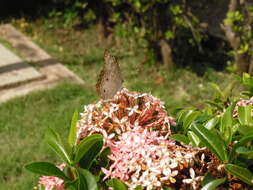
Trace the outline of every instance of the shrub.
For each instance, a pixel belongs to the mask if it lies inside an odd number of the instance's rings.
[[[30,171],[43,175],[39,181],[39,186],[48,190],[53,188],[60,189],[112,189],[116,190],[131,189],[205,189],[252,189],[253,177],[252,169],[253,151],[252,141],[253,137],[252,100],[252,91],[244,92],[243,98],[229,98],[217,85],[212,84],[217,95],[213,103],[208,102],[208,107],[202,110],[190,108],[180,110],[175,119],[167,114],[163,102],[149,94],[143,94],[122,89],[111,99],[101,100],[95,104],[91,104],[84,107],[84,112],[80,114],[80,118],[78,121],[78,114],[74,113],[68,139],[68,145],[64,146],[57,132],[51,129],[48,130],[46,137],[48,145],[55,151],[65,164],[57,167],[53,164],[45,162],[32,163],[25,166]],[[249,83],[253,78],[245,74],[241,80],[246,87],[252,87]]]

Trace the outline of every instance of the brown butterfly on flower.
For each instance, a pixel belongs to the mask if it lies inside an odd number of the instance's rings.
[[[119,65],[116,57],[112,56],[109,50],[105,50],[104,55],[104,63],[103,68],[99,75],[97,84],[96,85],[97,92],[101,99],[110,99],[121,89],[123,81]]]

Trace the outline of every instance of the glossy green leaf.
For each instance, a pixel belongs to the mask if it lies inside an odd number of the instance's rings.
[[[233,149],[237,149],[238,147],[243,146],[247,143],[251,141],[253,141],[253,133],[251,133],[247,135],[242,137],[234,146]]]
[[[114,190],[127,190],[127,186],[121,181],[118,179],[114,178],[114,179],[109,180],[106,182],[107,186],[112,187],[113,187]]]
[[[239,125],[238,129],[239,133],[244,135],[253,134],[253,127],[251,127],[244,125]]]
[[[88,170],[80,168],[75,169],[77,170],[78,178],[78,190],[98,190],[98,186],[96,181],[94,177]]]
[[[215,187],[217,187],[226,181],[226,178],[221,178],[219,179],[218,179],[211,181],[205,185],[205,186],[200,189],[202,190],[213,190],[217,188]]]
[[[222,136],[227,146],[232,142],[232,125],[231,127],[227,127],[223,134],[223,136]]]
[[[89,136],[82,140],[77,146],[75,160],[76,165],[79,161],[83,162],[81,164],[83,168],[88,169],[91,165],[93,160],[94,160],[101,150],[103,145],[103,136],[98,134],[94,134],[94,135]]]
[[[221,119],[221,123],[220,130],[222,134],[222,138],[223,138],[227,145],[231,143],[232,139],[232,127],[233,123],[232,112],[233,106],[229,106],[231,107],[228,107],[224,114],[222,115]]]
[[[69,132],[68,141],[69,145],[73,147],[75,144],[76,146],[76,134],[77,130],[76,126],[78,119],[78,113],[79,112],[75,111],[72,117],[70,130]]]
[[[253,86],[253,77],[252,77],[247,73],[243,73],[242,81],[244,86],[249,89],[252,90]]]
[[[190,141],[187,136],[186,136],[182,134],[175,134],[170,136],[169,137],[169,138],[174,140],[180,142],[180,143],[189,144]]]
[[[194,124],[194,125],[191,126],[192,131],[196,134],[204,145],[214,153],[218,156],[219,159],[223,161],[227,161],[228,159],[225,145],[221,138],[217,135],[214,134],[210,131],[204,127],[202,126],[198,126]]]
[[[178,115],[177,119],[178,117],[177,122],[180,123],[184,121],[182,120],[184,120],[186,115],[189,111],[189,110],[181,110],[178,114]],[[191,111],[193,110],[190,110],[190,112]]]
[[[60,137],[58,133],[56,133],[53,129],[49,128],[47,131],[46,136],[46,141],[48,145],[49,145],[51,149],[55,151],[62,160],[69,164],[71,164],[71,160],[69,154],[63,145],[63,144]]]
[[[228,107],[223,115],[222,114],[221,121],[221,130],[223,133],[226,129],[227,128],[232,126],[232,106],[231,106],[229,107]]]
[[[200,140],[197,135],[193,132],[192,131],[188,131],[187,136],[188,134],[188,137],[190,140],[193,146],[194,147],[198,147],[201,141]]]
[[[230,160],[232,161],[236,156],[236,149],[239,147],[243,146],[250,141],[252,141],[253,139],[253,133],[251,133],[243,137],[235,144],[234,145],[230,154]]]
[[[246,158],[249,159],[253,159],[253,150],[249,150],[248,148],[244,147],[238,147],[236,150],[237,153],[242,155]]]
[[[231,128],[232,136],[237,132],[239,127],[239,123],[237,123],[233,125],[232,126]]]
[[[204,186],[210,182],[216,179],[210,174],[212,173],[208,172],[207,172],[204,177],[201,183],[202,186]]]
[[[218,117],[220,116],[217,116],[213,118],[206,122],[207,123],[203,126],[209,130],[212,130],[214,127],[215,129],[215,127],[218,123],[220,118]]]
[[[139,185],[133,190],[143,190],[144,188],[140,185]]]
[[[70,180],[72,181],[65,181],[64,184],[64,188],[68,190],[77,190],[78,188],[79,183],[78,185],[79,182],[78,179],[73,180],[75,181]]]
[[[183,123],[183,127],[185,131],[199,115],[200,113],[201,112],[193,111],[189,111],[185,116]]]
[[[108,157],[111,153],[111,151],[109,147],[106,148],[100,153],[99,158],[99,165],[105,168],[108,166],[109,162],[110,161]]]
[[[31,163],[24,166],[27,170],[31,171],[31,172],[46,176],[55,176],[60,178],[64,180],[69,180],[69,178],[57,167],[54,164],[46,162],[33,162],[35,163]]]
[[[253,174],[246,168],[241,167],[233,164],[228,164],[224,166],[225,170],[231,174],[232,175],[238,178],[244,182],[248,184],[252,184],[253,176]]]
[[[252,105],[249,105],[245,106],[239,106],[238,109],[238,117],[239,121],[242,125],[246,125],[247,126],[252,125],[252,117],[251,115]]]

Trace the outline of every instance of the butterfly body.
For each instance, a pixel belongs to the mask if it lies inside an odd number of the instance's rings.
[[[108,50],[105,50],[104,55],[104,63],[103,68],[99,76],[98,81],[96,86],[98,94],[102,99],[109,99],[113,97],[116,93],[118,91],[121,89],[123,81],[121,74],[120,68],[117,60],[116,57],[112,56]]]

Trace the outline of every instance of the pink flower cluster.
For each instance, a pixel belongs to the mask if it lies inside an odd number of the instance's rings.
[[[238,103],[237,101],[237,106],[241,106],[244,107],[248,105],[253,105],[253,97],[251,97],[251,98],[247,100],[243,99],[241,99]]]
[[[118,178],[125,182],[129,187],[129,189],[133,189],[139,185],[143,186],[146,190],[157,189],[161,189],[165,185],[169,186],[177,183],[177,178],[186,186],[194,189],[199,188],[197,182],[202,176],[195,176],[193,169],[189,170],[193,164],[195,155],[198,151],[197,149],[189,148],[176,145],[174,141],[167,139],[171,132],[169,127],[175,125],[174,119],[167,115],[163,102],[149,94],[142,94],[135,92],[128,91],[127,89],[121,89],[112,99],[99,101],[97,104],[91,104],[84,107],[84,112],[81,114],[81,118],[77,125],[77,142],[89,135],[96,133],[100,133],[104,136],[105,142],[104,147],[110,147],[112,153],[108,156],[112,163],[108,169],[102,168],[106,178]],[[182,173],[188,173],[188,175],[182,175]],[[194,182],[192,185],[188,182]]]
[[[77,135],[77,142],[81,139],[94,133],[101,133],[106,140],[116,138],[124,132],[131,131],[137,127],[150,130],[156,130],[163,134],[170,135],[170,125],[176,125],[172,117],[167,116],[167,112],[164,108],[164,103],[158,99],[149,94],[142,94],[135,92],[131,92],[124,88],[115,95],[113,99],[99,101],[97,104],[91,104],[84,107],[84,111],[81,115],[81,119],[77,126],[78,130]]]
[[[45,190],[53,190],[55,187],[55,190],[64,190],[64,180],[61,179],[57,177],[53,176],[41,176],[39,180],[39,184],[43,185],[45,188]],[[64,169],[66,165],[65,164],[61,164],[61,165],[57,167],[62,170]]]
[[[248,105],[253,105],[253,97],[249,98],[251,99],[242,99],[239,101],[238,101],[234,110],[233,117],[237,117],[238,115],[238,108],[239,106],[244,107]],[[253,117],[253,110],[252,108],[251,114]]]
[[[194,155],[197,152],[186,150],[188,149],[175,150],[179,147],[176,146],[174,141],[168,140],[163,136],[159,136],[159,133],[155,131],[150,131],[150,133],[147,129],[137,128],[133,130],[124,133],[120,136],[118,141],[110,142],[109,146],[112,152],[112,153],[109,157],[113,162],[109,169],[110,170],[103,169],[103,171],[106,175],[105,179],[109,177],[121,179],[123,181],[129,186],[129,189],[135,189],[139,185],[146,187],[147,190],[150,190],[160,188],[164,185],[168,185],[176,183],[176,177],[180,172],[180,167],[184,168],[185,165],[189,166],[193,160]],[[186,181],[186,183],[190,180]]]

